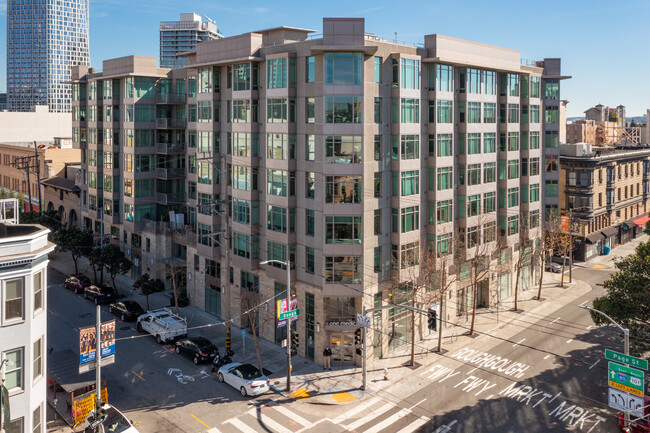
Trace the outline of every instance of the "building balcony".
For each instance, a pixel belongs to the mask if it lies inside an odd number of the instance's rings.
[[[186,94],[168,93],[157,93],[156,96],[156,104],[175,104],[180,105],[185,104],[186,100]]]
[[[186,175],[185,169],[181,168],[158,168],[156,171],[156,178],[165,180],[178,179],[183,179]]]
[[[156,120],[156,128],[161,129],[185,129],[187,125],[186,119],[178,119],[160,118]]]
[[[180,204],[185,203],[185,198],[183,194],[163,193],[157,193],[156,195],[157,203],[165,205],[172,204]]]
[[[157,146],[157,153],[160,154],[170,155],[171,154],[180,154],[185,152],[185,145],[178,143],[157,143],[156,148]]]

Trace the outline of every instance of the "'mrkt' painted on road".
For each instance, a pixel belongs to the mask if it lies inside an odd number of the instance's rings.
[[[585,422],[587,423],[587,427],[591,426],[587,432],[592,432],[596,426],[606,419],[575,404],[569,405],[569,401],[562,401],[549,412],[549,416],[557,418],[570,426],[581,430],[585,430]],[[523,404],[529,405],[533,402],[536,402],[532,405],[533,409],[553,395],[527,385],[518,385],[515,381],[498,394],[513,399]],[[552,403],[562,393],[558,393],[546,403]]]
[[[503,358],[497,355],[468,348],[463,348],[451,355],[451,358],[454,358],[482,368],[494,370],[509,376],[517,378],[521,378],[530,366],[526,364],[512,361],[506,358]]]

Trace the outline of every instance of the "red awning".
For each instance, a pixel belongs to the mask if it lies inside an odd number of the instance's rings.
[[[644,216],[643,216],[633,220],[635,224],[639,227],[644,227],[646,223],[650,220],[650,215],[646,215]]]

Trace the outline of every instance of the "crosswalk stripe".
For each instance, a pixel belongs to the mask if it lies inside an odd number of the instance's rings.
[[[206,432],[208,433],[221,433],[218,429],[214,428],[211,428],[211,429]]]
[[[340,415],[332,420],[332,423],[337,424],[356,415],[356,414],[365,410],[375,403],[379,399],[375,397],[367,401]]]
[[[256,433],[258,432],[244,423],[244,422],[237,418],[233,418],[226,421],[224,422],[232,424],[235,427],[241,431],[245,433]]]
[[[271,428],[279,433],[291,433],[291,431],[284,426],[274,420],[270,417],[264,413],[262,408],[258,409],[254,408],[247,412],[247,413],[257,418],[259,422]]]
[[[275,410],[284,415],[291,420],[292,420],[303,426],[307,426],[313,423],[296,414],[287,408],[280,405],[275,405],[271,407]]]
[[[429,420],[425,418],[420,418],[410,424],[399,431],[396,433],[411,433],[415,431],[423,425],[427,423]]]
[[[383,406],[358,420],[351,424],[347,426],[347,429],[353,430],[368,422],[394,407],[396,407],[392,403],[388,403]]]
[[[387,427],[391,425],[402,417],[410,413],[410,409],[403,409],[398,412],[385,419],[364,432],[365,433],[377,433]]]

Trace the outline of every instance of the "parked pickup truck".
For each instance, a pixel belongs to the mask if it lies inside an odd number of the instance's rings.
[[[177,338],[187,336],[187,320],[175,314],[169,308],[163,308],[158,310],[149,311],[139,316],[137,320],[137,329],[141,332],[146,331],[156,338],[157,343],[167,342]]]

